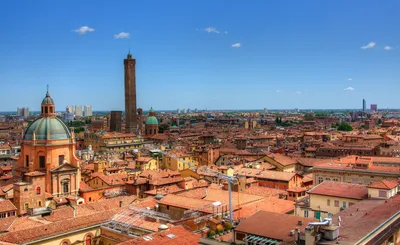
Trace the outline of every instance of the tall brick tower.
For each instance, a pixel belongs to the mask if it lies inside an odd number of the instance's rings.
[[[137,134],[137,115],[136,92],[136,79],[135,70],[136,60],[132,58],[131,52],[129,52],[126,59],[124,59],[125,89],[125,133],[132,133]]]

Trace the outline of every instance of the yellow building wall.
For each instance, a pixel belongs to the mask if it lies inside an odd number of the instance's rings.
[[[81,245],[85,245],[85,239],[87,235],[91,235],[93,239],[94,238],[99,238],[100,236],[100,226],[96,227],[82,230],[79,230],[67,235],[63,235],[53,238],[38,242],[30,244],[37,245],[60,245],[64,242],[68,242],[68,244]],[[92,244],[95,245],[100,244],[99,242],[95,243],[92,239]],[[99,239],[95,239],[93,240],[97,240]]]
[[[154,159],[151,160],[145,164],[141,163],[142,162],[137,162],[136,165],[136,167],[141,169],[142,170],[157,170],[159,169],[158,164],[158,160]]]
[[[316,169],[314,169],[313,172],[314,179],[313,180],[315,185],[321,183],[321,180],[328,181],[334,181],[350,183],[356,184],[367,185],[371,183],[377,181],[382,180],[384,179],[382,175],[379,175],[373,172],[365,173],[361,172],[357,173],[347,172],[339,172],[342,170],[337,170],[337,172],[329,171],[324,171]],[[386,181],[387,180],[396,180],[397,178],[393,176],[385,176]]]
[[[379,196],[379,191],[381,191],[380,189],[376,189],[368,188],[368,195],[372,198],[384,199],[388,199],[396,195],[397,193],[397,187],[391,190],[383,190],[386,191],[386,197],[384,198]]]
[[[107,184],[102,180],[99,178],[97,177],[87,182],[88,185],[92,188],[96,189],[101,188],[106,188],[110,186]]]
[[[190,168],[193,166],[198,166],[198,162],[193,160],[194,159],[190,156],[186,156],[188,157],[177,158],[167,157],[163,157],[162,162],[163,167],[167,169],[178,171],[184,170],[185,169]],[[192,164],[188,164],[188,162],[190,163]]]
[[[354,199],[337,197],[318,195],[310,194],[310,208],[314,210],[318,210],[321,211],[321,217],[323,218],[327,218],[329,213],[333,214],[333,215],[338,213],[340,212],[340,208],[344,207],[344,201],[346,204],[346,208],[349,207],[349,203],[353,203],[354,204],[360,201],[361,200]],[[339,203],[339,207],[335,207],[335,200],[340,202]],[[327,205],[328,200],[330,200],[330,206]],[[327,213],[322,213],[325,212]]]

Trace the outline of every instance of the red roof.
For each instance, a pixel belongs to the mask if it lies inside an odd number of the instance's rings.
[[[358,200],[365,199],[368,195],[368,188],[365,186],[357,184],[343,183],[345,182],[337,182],[325,181],[311,189],[308,193],[311,194],[329,196],[348,198],[355,199],[360,199]]]
[[[284,242],[294,242],[294,236],[290,236],[290,231],[295,229],[296,227],[302,230],[306,227],[309,222],[316,221],[313,219],[299,217],[291,215],[275,213],[271,212],[263,211],[259,211],[250,217],[240,223],[235,229],[235,230],[243,233],[256,235],[264,237],[283,241]],[[273,221],[273,225],[266,225],[271,221]],[[300,221],[302,221],[302,225],[297,224]]]
[[[200,234],[195,234],[187,230],[182,226],[177,226],[171,228],[168,230],[143,237],[133,239],[125,242],[119,243],[121,245],[136,245],[140,244],[153,245],[157,245],[161,244],[166,245],[176,245],[174,244],[187,245],[198,244],[200,240]]]
[[[398,186],[400,185],[400,182],[397,180],[380,180],[382,181],[377,181],[372,183],[368,185],[368,188],[379,189],[384,189],[389,190],[393,189]]]
[[[10,200],[3,200],[1,201],[0,202],[0,213],[8,212],[12,211],[16,211],[17,209],[14,205]]]

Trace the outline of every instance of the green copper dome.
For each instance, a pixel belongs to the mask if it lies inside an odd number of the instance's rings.
[[[148,125],[158,125],[158,121],[156,117],[154,116],[150,116],[146,119],[145,124]]]
[[[45,117],[35,120],[26,130],[24,136],[24,140],[33,140],[35,133],[35,140],[63,140],[71,138],[71,134],[67,126],[61,120],[56,117]]]
[[[42,101],[42,105],[47,104],[54,104],[54,102],[52,98],[51,98],[49,93],[47,90],[46,96]]]

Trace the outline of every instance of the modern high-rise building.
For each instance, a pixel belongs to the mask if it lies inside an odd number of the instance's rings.
[[[78,117],[82,117],[83,115],[83,113],[82,106],[75,106],[75,116]]]
[[[73,106],[67,106],[66,108],[66,112],[73,113],[75,112],[75,107]]]
[[[179,115],[181,111],[178,107],[177,112]]]
[[[378,111],[378,107],[377,104],[371,104],[370,106],[370,110],[374,112],[377,112]]]
[[[110,131],[113,132],[122,132],[122,111],[111,111],[110,126]]]
[[[136,77],[135,70],[136,60],[132,58],[131,52],[129,52],[126,59],[124,59],[124,71],[125,93],[125,129],[126,133],[132,133],[136,134],[138,126],[137,123],[137,118],[136,83]]]
[[[363,105],[362,109],[364,113],[366,110],[366,101],[367,100],[363,99],[363,104],[362,107]]]
[[[84,106],[84,116],[86,117],[93,116],[92,110],[92,106],[91,105],[88,105]]]
[[[264,108],[264,113],[268,113],[268,109],[266,108]]]
[[[17,108],[17,116],[26,118],[29,117],[29,108],[25,107],[21,108]]]

